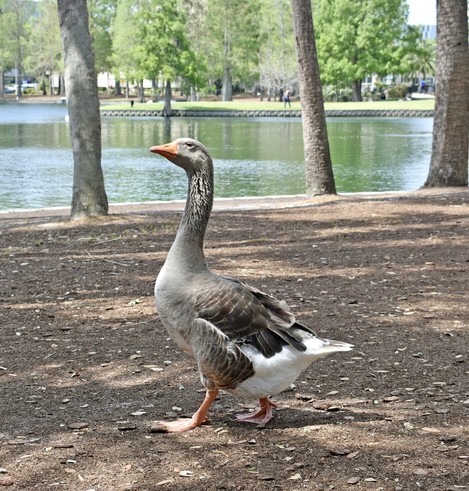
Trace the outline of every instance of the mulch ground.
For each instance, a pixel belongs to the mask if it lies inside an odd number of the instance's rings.
[[[231,209],[224,201],[212,215],[206,245],[208,260],[215,271],[240,278],[287,301],[302,322],[313,326],[319,335],[353,343],[356,350],[320,360],[305,371],[290,390],[274,398],[279,406],[272,421],[264,429],[234,421],[234,413],[255,407],[255,403],[224,394],[215,402],[206,425],[184,434],[153,434],[149,430],[152,421],[192,413],[204,398],[194,365],[167,336],[154,309],[153,283],[174,237],[181,212],[153,206],[119,209],[106,219],[72,223],[58,213],[0,214],[0,487],[15,490],[274,490],[469,490],[469,193],[467,189],[374,196],[355,196],[276,203],[263,200]]]

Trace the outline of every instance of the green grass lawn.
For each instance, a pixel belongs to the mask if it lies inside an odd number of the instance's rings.
[[[284,110],[283,103],[277,102],[258,101],[254,99],[250,101],[236,101],[228,102],[216,101],[212,102],[208,101],[192,102],[174,102],[171,109],[196,110],[243,110],[247,111],[251,110],[255,111],[264,110]],[[417,99],[419,100],[405,101],[400,100],[390,101],[360,102],[330,103],[325,103],[325,110],[364,110],[368,109],[379,110],[408,110],[434,109],[434,99]],[[137,110],[162,109],[163,102],[149,104],[147,103],[135,103],[131,109],[129,100],[124,100],[121,102],[101,105],[101,109],[110,110],[126,109],[127,110]],[[300,109],[300,102],[292,102],[291,109]]]

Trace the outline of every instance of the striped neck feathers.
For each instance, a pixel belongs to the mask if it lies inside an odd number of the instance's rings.
[[[213,203],[214,184],[213,173],[213,165],[210,161],[208,165],[204,166],[196,171],[192,170],[187,170],[188,180],[188,194],[185,208],[179,228],[178,234],[182,233],[192,240],[196,240],[198,244],[202,247],[206,229],[209,219]]]

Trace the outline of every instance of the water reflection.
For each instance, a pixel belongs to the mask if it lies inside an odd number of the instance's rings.
[[[164,159],[148,152],[149,146],[167,142],[177,137],[188,136],[202,141],[210,150],[215,161],[216,173],[216,196],[223,197],[304,194],[303,142],[300,118],[174,118],[167,121],[162,118],[135,118],[102,118],[103,168],[110,202],[123,202],[157,200],[184,199],[186,191],[186,179],[184,174]],[[0,209],[40,207],[70,205],[73,165],[68,124],[65,120],[66,110],[65,105],[0,104]],[[432,122],[430,118],[405,119],[352,118],[330,118],[327,123],[337,189],[341,192],[404,190],[419,188],[425,180],[430,159]]]

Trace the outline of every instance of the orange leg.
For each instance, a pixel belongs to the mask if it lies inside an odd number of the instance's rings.
[[[170,433],[175,432],[182,432],[190,430],[202,424],[206,419],[209,408],[218,395],[219,390],[207,390],[204,401],[194,415],[190,418],[181,418],[175,421],[167,422],[159,421],[152,424],[152,427],[157,428],[157,432],[166,432]]]
[[[252,423],[257,424],[260,427],[265,426],[272,418],[272,408],[277,407],[277,405],[266,397],[259,399],[259,403],[260,407],[258,411],[254,413],[240,414],[236,416],[239,421]]]

